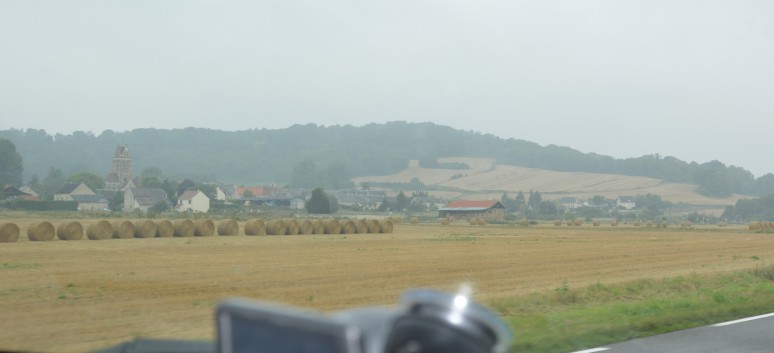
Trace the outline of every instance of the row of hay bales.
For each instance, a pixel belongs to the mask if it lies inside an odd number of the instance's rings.
[[[81,240],[85,236],[91,240],[166,237],[219,236],[240,235],[240,225],[234,220],[222,220],[217,225],[210,219],[201,220],[180,220],[173,222],[169,220],[158,221],[144,220],[133,222],[127,220],[111,222],[102,220],[92,222],[84,229],[83,225],[76,221],[64,221],[56,227],[50,222],[44,221],[31,223],[27,229],[27,236],[30,241],[50,241],[56,238],[63,240]],[[288,219],[267,221],[256,219],[247,222],[244,228],[244,235],[287,235],[310,234],[348,234],[393,233],[393,220],[388,218],[383,220],[370,219],[352,220],[304,220]],[[22,230],[15,224],[10,222],[0,222],[0,242],[17,242]]]
[[[373,219],[343,220],[332,219],[326,220],[306,220],[286,219],[272,220],[266,221],[258,219],[252,220],[247,222],[244,227],[244,235],[286,235],[329,234],[357,234],[380,233],[392,233],[394,228],[394,221],[388,218],[380,220]]]
[[[774,231],[774,222],[753,222],[748,225],[749,230],[760,231]]]

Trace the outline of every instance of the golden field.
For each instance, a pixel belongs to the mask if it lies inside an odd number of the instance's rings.
[[[391,304],[407,288],[424,287],[453,290],[462,282],[472,282],[477,300],[484,301],[523,295],[568,285],[574,287],[597,283],[613,283],[642,278],[662,278],[697,273],[717,273],[751,268],[774,258],[774,235],[757,234],[741,228],[669,229],[634,228],[629,226],[571,227],[538,226],[526,228],[503,225],[473,226],[458,223],[450,226],[397,224],[392,234],[273,236],[230,236],[29,242],[23,233],[18,243],[0,243],[0,350],[26,350],[46,352],[85,352],[139,337],[212,339],[213,335],[212,309],[219,299],[232,296],[249,297],[332,311],[360,305]],[[16,220],[23,230],[33,220]],[[86,226],[90,220],[80,220]]]
[[[551,200],[569,196],[573,197],[588,198],[600,195],[612,200],[622,195],[635,196],[649,193],[658,195],[667,201],[714,207],[719,216],[724,206],[733,204],[744,196],[736,195],[726,198],[713,198],[698,194],[695,190],[698,186],[690,184],[666,182],[660,179],[622,175],[576,172],[563,172],[496,164],[494,159],[457,157],[459,158],[440,158],[439,162],[456,162],[468,164],[470,170],[421,168],[417,160],[411,161],[406,169],[389,176],[367,176],[353,179],[356,183],[367,182],[410,182],[413,178],[417,178],[426,185],[436,185],[453,188],[465,192],[464,198],[499,199],[505,191],[513,198],[518,191],[526,192],[533,190],[540,191],[544,200]],[[463,192],[452,191],[434,192],[432,194],[449,199],[462,196]]]

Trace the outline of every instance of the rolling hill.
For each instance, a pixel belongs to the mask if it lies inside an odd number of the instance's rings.
[[[464,163],[471,168],[463,170],[455,169],[423,168],[417,160],[410,161],[408,167],[394,174],[382,176],[367,176],[355,178],[355,183],[409,183],[416,179],[424,184],[440,187],[443,191],[433,191],[432,194],[449,198],[460,197],[486,199],[499,198],[504,192],[512,195],[520,191],[527,192],[531,190],[540,191],[544,199],[555,199],[566,197],[590,198],[597,194],[612,200],[621,195],[655,194],[670,202],[712,207],[720,207],[733,204],[745,196],[736,194],[723,198],[713,198],[696,193],[697,185],[693,184],[668,182],[661,179],[611,174],[576,172],[562,172],[540,169],[497,164],[495,160],[490,158],[470,158],[460,157],[438,159],[440,163]]]
[[[714,161],[704,163],[686,162],[671,156],[652,155],[623,159],[591,153],[583,153],[568,147],[551,145],[543,146],[525,140],[509,139],[428,123],[410,123],[398,121],[381,124],[334,126],[298,125],[276,130],[259,129],[232,131],[191,128],[165,130],[159,129],[139,129],[121,132],[107,130],[98,135],[88,132],[50,135],[43,130],[0,130],[0,137],[11,141],[23,158],[25,182],[36,177],[43,181],[53,171],[59,171],[65,176],[86,171],[103,177],[110,171],[112,154],[118,144],[128,145],[132,155],[135,174],[140,175],[145,168],[161,168],[164,177],[179,180],[186,178],[196,181],[252,185],[270,182],[298,187],[339,188],[353,179],[356,183],[364,181],[409,182],[415,178],[428,185],[437,185],[447,192],[474,192],[482,194],[538,190],[549,198],[570,195],[598,194],[613,197],[617,195],[655,193],[670,201],[708,205],[731,204],[742,195],[761,196],[774,193],[774,174],[767,174],[756,179],[748,170]]]

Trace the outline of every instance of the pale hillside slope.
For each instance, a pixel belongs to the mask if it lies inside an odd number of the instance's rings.
[[[484,198],[498,197],[504,192],[514,194],[520,191],[527,192],[534,190],[540,191],[544,199],[557,199],[563,197],[577,197],[586,198],[598,195],[613,199],[621,195],[633,195],[652,193],[660,196],[667,201],[710,206],[731,205],[744,196],[738,194],[728,198],[711,198],[695,193],[696,185],[665,182],[660,179],[610,174],[603,174],[576,172],[560,172],[505,165],[496,165],[494,159],[476,158],[444,158],[438,162],[459,162],[467,164],[471,168],[466,170],[422,168],[417,161],[411,161],[406,169],[392,175],[384,176],[368,176],[354,179],[355,183],[368,182],[408,182],[417,177],[423,184],[445,186],[460,190],[461,192],[433,193],[449,198],[453,198],[465,193],[467,198],[475,197]]]

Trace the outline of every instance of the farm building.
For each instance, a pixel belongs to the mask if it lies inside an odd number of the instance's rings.
[[[24,187],[20,189],[10,185],[5,185],[2,189],[0,193],[0,199],[11,200],[19,199],[20,200],[30,200],[30,197],[33,195],[22,190]],[[37,195],[34,196],[37,198]]]
[[[71,195],[72,200],[78,203],[77,209],[80,211],[99,211],[108,209],[109,203],[107,199],[102,195]]]
[[[175,207],[175,210],[179,212],[200,212],[204,213],[208,212],[210,205],[210,199],[204,193],[199,190],[188,190],[183,193],[178,199],[178,203]]]
[[[459,200],[450,203],[444,208],[439,209],[439,218],[451,217],[457,219],[470,219],[480,217],[489,220],[503,220],[505,215],[505,207],[500,201],[494,200],[475,201]]]
[[[138,209],[145,213],[153,206],[162,202],[166,203],[167,205],[171,205],[166,193],[163,189],[157,188],[133,188],[127,190],[124,195],[124,211],[126,212]]]
[[[359,190],[346,189],[333,191],[330,194],[334,196],[340,206],[351,207],[360,207],[367,210],[374,210],[379,208],[385,197],[385,191],[363,190],[364,191]]]

